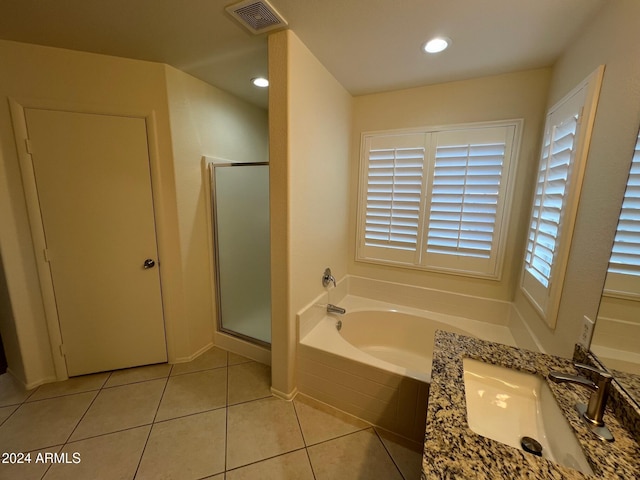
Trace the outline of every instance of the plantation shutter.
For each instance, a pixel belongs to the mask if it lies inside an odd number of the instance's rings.
[[[430,200],[426,242],[426,264],[443,269],[474,271],[480,274],[492,274],[495,270],[496,256],[500,232],[505,193],[515,130],[515,126],[475,128],[436,134],[433,164],[432,192]]]
[[[439,136],[436,148],[434,173],[427,239],[427,252],[489,258],[492,248],[506,146],[504,135],[496,140],[488,139],[483,142],[481,138],[472,143],[450,141],[444,144],[441,138],[447,134]]]
[[[505,237],[502,226],[509,204],[510,185],[514,170],[511,166],[515,159],[521,120],[481,123],[418,131],[395,131],[362,135],[358,213],[358,241],[355,252],[358,260],[486,278],[499,278],[502,254],[501,248]]]
[[[393,260],[412,262],[416,252],[419,239],[426,139],[425,134],[408,134],[368,138],[365,143],[367,160],[365,224],[364,229],[364,246],[373,249],[387,249],[386,253],[379,250],[376,255]]]
[[[609,266],[607,278],[605,285],[605,293],[636,297],[640,297],[640,136],[639,134],[636,144],[633,158],[616,233]]]
[[[551,269],[558,242],[559,230],[567,189],[571,165],[575,152],[575,139],[578,122],[578,113],[572,114],[545,132],[544,142],[537,181],[531,222],[529,232],[526,254],[526,264],[530,272],[544,287],[548,287],[551,275]]]
[[[521,281],[521,290],[533,307],[550,328],[555,328],[562,294],[586,162],[604,68],[600,66],[547,112],[526,244]]]

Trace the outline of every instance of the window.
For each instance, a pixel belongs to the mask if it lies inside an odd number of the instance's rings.
[[[429,129],[362,134],[361,193],[359,207],[359,225],[358,260],[399,265],[407,267],[450,272],[456,274],[498,278],[501,264],[501,246],[504,241],[505,221],[521,125],[522,121],[506,121]]]
[[[640,300],[640,135],[638,135],[631,167],[611,255],[604,293],[605,295]]]
[[[525,295],[551,328],[555,327],[557,315],[572,235],[598,95],[602,78],[603,68],[599,68],[584,81],[548,111],[545,126],[533,203],[530,220],[521,286]]]

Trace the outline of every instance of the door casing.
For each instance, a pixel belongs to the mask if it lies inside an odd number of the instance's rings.
[[[67,368],[62,349],[62,339],[50,267],[44,256],[46,245],[43,221],[41,216],[34,170],[29,151],[27,126],[25,112],[26,108],[56,110],[83,113],[141,118],[145,120],[152,182],[154,214],[157,232],[158,252],[159,258],[164,258],[164,250],[162,241],[164,226],[159,203],[159,199],[162,186],[159,181],[160,175],[160,161],[158,151],[155,111],[124,111],[120,109],[101,108],[55,101],[44,101],[40,99],[25,99],[9,98],[9,102],[25,197],[34,252],[48,333],[52,359],[56,380],[64,380],[68,378]],[[167,301],[161,281],[162,299],[162,307],[165,313],[164,319],[169,362],[172,358],[172,348],[170,336],[172,330],[166,316]],[[161,279],[163,269],[159,266]],[[42,381],[34,385],[28,385],[30,389]]]

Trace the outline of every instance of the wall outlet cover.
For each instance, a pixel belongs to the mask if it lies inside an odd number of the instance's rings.
[[[585,315],[582,322],[578,339],[578,343],[580,344],[588,350],[592,339],[595,322]]]

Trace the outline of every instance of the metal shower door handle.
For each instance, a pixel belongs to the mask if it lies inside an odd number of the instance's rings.
[[[149,269],[154,267],[155,265],[155,261],[152,259],[146,259],[143,264],[143,268],[145,269]]]

